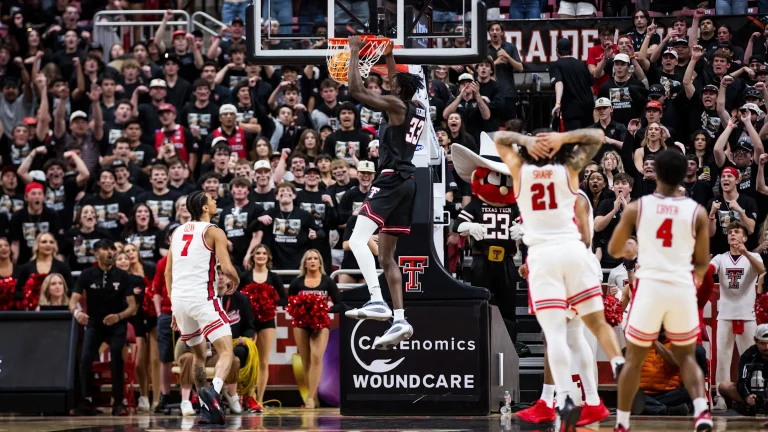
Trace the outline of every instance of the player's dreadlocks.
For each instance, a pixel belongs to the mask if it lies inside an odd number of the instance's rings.
[[[401,90],[401,98],[405,100],[411,100],[416,92],[424,88],[424,84],[421,78],[417,75],[405,72],[399,72],[395,77],[398,81],[399,86]]]

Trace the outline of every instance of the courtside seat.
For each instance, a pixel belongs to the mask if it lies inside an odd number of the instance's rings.
[[[124,390],[125,406],[129,413],[133,412],[136,413],[135,391],[134,387],[136,382],[135,374],[137,353],[138,351],[135,331],[132,325],[127,323],[126,345],[123,351],[124,365]],[[100,352],[100,359],[103,361],[94,361],[92,368],[92,372],[96,377],[92,385],[102,392],[111,391],[111,362],[109,346],[103,343]],[[98,404],[97,407],[106,407],[110,405]],[[107,401],[111,396],[107,396]],[[113,401],[114,404],[119,401]]]

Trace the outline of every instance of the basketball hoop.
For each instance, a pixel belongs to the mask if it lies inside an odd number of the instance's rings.
[[[348,76],[350,57],[351,56],[347,38],[329,38],[327,56],[327,65],[331,78],[341,84],[348,85]],[[360,35],[363,44],[360,50],[359,57],[359,67],[362,78],[367,78],[371,69],[381,57],[390,42],[390,38],[367,35]]]

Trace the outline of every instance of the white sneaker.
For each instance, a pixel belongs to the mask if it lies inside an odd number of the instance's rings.
[[[137,407],[136,407],[138,412],[149,412],[150,410],[150,404],[147,396],[140,396],[138,400]]]
[[[388,321],[392,316],[392,311],[384,301],[369,301],[360,308],[351,309],[345,312],[345,315],[350,318],[363,320],[366,319],[371,319],[381,321]]]
[[[380,350],[389,350],[396,346],[401,342],[410,338],[413,334],[413,327],[404,319],[402,320],[395,320],[389,330],[375,342],[374,347]]]
[[[183,416],[194,416],[196,415],[196,411],[194,409],[192,404],[190,400],[186,400],[181,402],[180,406],[181,412]]]
[[[226,397],[230,411],[235,414],[239,414],[242,412],[242,408],[240,403],[239,401],[239,397],[235,396],[233,397],[228,394],[224,397]]]
[[[713,405],[712,410],[713,412],[717,411],[722,412],[727,411],[727,406],[725,401],[723,397],[719,395],[716,395],[713,399]]]

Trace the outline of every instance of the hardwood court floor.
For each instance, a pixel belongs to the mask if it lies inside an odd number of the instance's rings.
[[[263,432],[280,430],[291,431],[304,430],[321,431],[475,431],[494,432],[541,431],[552,430],[545,428],[525,428],[515,422],[513,417],[511,424],[502,424],[498,415],[483,417],[342,417],[336,409],[325,409],[310,411],[295,409],[271,409],[260,415],[251,414],[238,416],[228,416],[226,426],[198,426],[193,418],[182,418],[178,416],[136,415],[127,417],[102,416],[87,418],[57,417],[0,417],[0,431],[26,432],[30,431],[43,432],[63,431],[72,432],[95,432],[118,431],[122,432],[157,431],[259,431]],[[632,419],[632,432],[669,431],[693,431],[692,419],[687,418],[638,417]],[[715,422],[715,431],[768,431],[761,426],[768,418],[728,417],[716,417]],[[612,431],[614,421],[612,417],[598,426],[579,428],[579,431]]]

